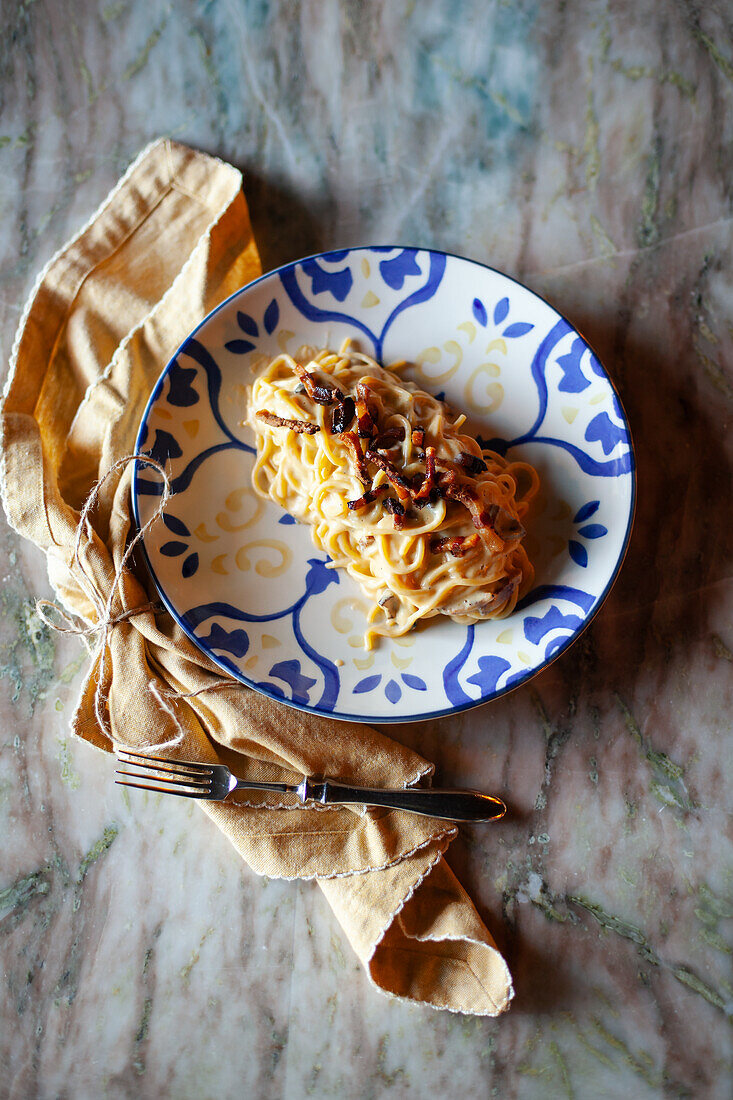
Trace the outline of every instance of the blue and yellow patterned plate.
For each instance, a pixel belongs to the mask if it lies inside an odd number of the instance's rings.
[[[265,275],[229,298],[196,328],[167,366],[152,393],[136,445],[165,465],[174,493],[165,515],[143,539],[147,560],[165,604],[189,636],[226,671],[253,688],[296,707],[342,718],[384,722],[429,718],[469,708],[507,692],[532,676],[571,644],[605,599],[620,567],[630,535],[635,499],[634,460],[628,425],[612,383],[586,342],[552,307],[511,278],[475,262],[437,252],[398,247],[365,247],[313,256]],[[495,449],[529,461],[538,469],[543,487],[529,518],[528,551],[536,567],[535,585],[509,618],[466,626],[438,616],[402,639],[382,639],[372,653],[361,648],[368,601],[347,574],[326,568],[327,556],[313,547],[309,530],[254,494],[250,486],[253,436],[244,425],[247,386],[272,355],[304,346],[337,348],[346,336],[385,365],[403,358],[415,365],[404,375],[469,414],[469,428]],[[137,463],[133,489],[135,513],[140,526],[154,513],[162,488],[154,469]]]

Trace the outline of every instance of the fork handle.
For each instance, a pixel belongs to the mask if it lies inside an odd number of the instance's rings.
[[[303,800],[312,799],[324,804],[362,804],[406,811],[442,819],[471,822],[487,821],[500,818],[507,812],[504,802],[498,798],[471,790],[420,788],[393,790],[353,787],[330,780],[319,782],[306,780],[298,791]]]

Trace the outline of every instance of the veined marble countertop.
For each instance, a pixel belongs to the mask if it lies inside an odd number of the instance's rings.
[[[371,988],[316,886],[257,879],[193,804],[115,789],[110,760],[66,736],[85,660],[76,640],[52,638],[34,615],[34,597],[48,592],[41,555],[2,526],[0,798],[1,1096],[19,1098],[217,1097],[576,1098],[730,1097],[733,1044],[733,810],[732,359],[733,11],[726,3],[504,2],[423,0],[419,3],[237,0],[7,0],[0,12],[0,350],[6,362],[23,302],[44,262],[85,221],[143,145],[164,133],[240,165],[265,269],[323,248],[375,242],[422,244],[486,260],[547,296],[594,344],[622,393],[635,436],[639,466],[638,519],[626,565],[607,605],[577,645],[536,679],[505,699],[457,717],[393,731],[436,762],[441,780],[506,792],[512,815],[497,828],[464,828],[449,856],[514,970],[517,997],[508,1015],[492,1022],[388,1001]]]

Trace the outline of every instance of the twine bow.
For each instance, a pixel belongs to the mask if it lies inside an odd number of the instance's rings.
[[[163,514],[171,496],[170,480],[162,465],[148,455],[134,453],[119,458],[93,486],[81,510],[75,536],[72,563],[68,570],[94,609],[94,621],[88,625],[56,603],[45,599],[36,600],[35,610],[42,622],[57,633],[76,635],[84,641],[97,666],[94,696],[94,713],[99,726],[112,742],[116,741],[108,717],[108,700],[104,690],[110,653],[110,634],[115,627],[147,612],[160,612],[165,609],[159,601],[152,601],[116,612],[112,611],[116,599],[123,603],[122,581],[132,554],[145,535]],[[108,479],[136,460],[154,469],[162,478],[163,488],[159,504],[153,514],[127,544],[106,596],[100,592],[96,582],[87,570],[81,552],[83,538],[90,544],[94,536],[89,518],[98,501],[101,490]],[[155,749],[169,748],[183,740],[184,731],[170,701],[191,698],[207,691],[243,686],[233,679],[219,679],[193,692],[180,692],[162,687],[152,678],[148,683],[148,688],[158,704],[171,719],[177,732],[169,741],[155,743]],[[95,646],[88,644],[93,638]]]

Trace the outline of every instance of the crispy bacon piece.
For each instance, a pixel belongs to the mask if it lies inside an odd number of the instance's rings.
[[[384,431],[373,444],[374,450],[389,450],[396,446],[396,444],[403,441],[405,437],[405,431],[403,426],[395,426]]]
[[[443,495],[450,499],[456,500],[461,503],[470,511],[472,515],[479,512],[478,498],[469,485],[459,483],[455,474],[446,476],[441,476],[439,486]]]
[[[430,545],[431,549],[434,553],[445,551],[456,557],[461,557],[478,544],[480,537],[478,533],[468,536],[462,536],[444,537],[433,540]]]
[[[397,470],[384,456],[372,450],[367,450],[366,455],[367,461],[376,464],[386,475],[388,480],[396,491],[401,501],[408,501],[412,499],[412,490],[409,481],[401,474]]]
[[[499,510],[496,505],[492,505],[487,509],[482,509],[479,498],[469,485],[459,483],[454,469],[440,475],[439,486],[442,495],[449,499],[455,500],[464,505],[471,515],[472,523],[491,552],[500,552],[504,547],[504,542],[494,529],[494,522]]]
[[[435,486],[430,492],[428,497],[424,499],[418,499],[414,496],[412,502],[415,507],[420,509],[425,507],[429,504],[435,505],[441,498],[441,491]]]
[[[370,407],[369,402],[370,393],[368,387],[362,381],[356,384],[356,413],[358,420],[358,433],[360,437],[367,438],[372,438],[378,434],[378,429],[376,423],[376,415]]]
[[[425,466],[426,472],[424,481],[414,497],[415,503],[426,502],[430,499],[431,493],[436,484],[436,451],[435,447],[429,446],[425,448]]]
[[[357,477],[367,489],[370,487],[371,483],[360,441],[358,435],[352,431],[342,433],[342,438],[348,450],[356,469]]]
[[[487,464],[480,458],[468,452],[461,452],[458,459],[460,465],[468,474],[476,475],[487,470]]]
[[[295,370],[309,397],[318,404],[325,406],[329,406],[333,404],[343,396],[338,387],[332,386],[327,386],[319,383],[313,374],[309,373],[302,365],[295,363]]]
[[[356,389],[357,399],[362,401],[367,405],[369,413],[373,421],[377,422],[378,416],[377,408],[372,400],[372,394],[365,382],[361,381],[356,384]]]
[[[483,528],[490,528],[496,536],[504,543],[519,540],[526,534],[525,530],[521,523],[505,509],[495,504],[491,505],[482,511],[477,509],[477,515],[465,500],[464,502],[471,511],[474,524],[479,530]],[[472,496],[469,488],[468,493]]]
[[[303,420],[283,418],[267,411],[258,411],[256,415],[260,419],[274,426],[278,426],[287,428],[301,434],[315,434],[321,430],[319,425]]]
[[[391,497],[387,497],[384,501],[384,506],[385,510],[393,515],[394,527],[398,530],[403,528],[404,524],[405,509],[403,504],[399,501]]]
[[[347,502],[348,508],[354,511],[362,509],[373,502],[379,495],[383,491],[387,489],[387,484],[383,483],[382,485],[369,489],[359,498]]]
[[[494,529],[494,522],[498,509],[496,505],[492,505],[487,509],[482,509],[479,501],[469,486],[457,484],[454,473],[451,481],[450,476],[441,480],[440,488],[444,495],[463,504],[471,514],[473,524],[488,548],[492,552],[501,552],[504,548],[504,542]]]
[[[334,410],[332,416],[332,432],[335,434],[340,434],[346,430],[350,425],[355,415],[355,404],[352,396],[345,396],[339,403]]]
[[[411,434],[411,443],[417,448],[422,448],[424,444],[425,431],[421,429],[414,429]]]

